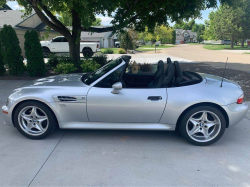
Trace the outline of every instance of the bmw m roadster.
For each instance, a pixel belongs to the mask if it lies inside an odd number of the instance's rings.
[[[142,73],[137,66],[130,65],[130,56],[125,55],[110,62],[93,73],[60,75],[44,78],[30,82],[14,90],[12,94],[8,97],[6,105],[2,107],[4,115],[5,124],[12,124],[25,136],[32,139],[41,139],[46,137],[58,128],[67,129],[96,129],[157,130],[180,131],[181,135],[189,142],[196,145],[209,145],[219,140],[225,132],[225,129],[240,122],[246,115],[248,107],[243,102],[243,91],[239,85],[226,79],[223,80],[223,86],[221,83],[223,78],[207,74],[184,71],[181,71],[178,61],[173,62],[168,57],[167,62],[159,61],[155,73]]]

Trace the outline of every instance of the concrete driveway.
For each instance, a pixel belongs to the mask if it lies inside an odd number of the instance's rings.
[[[60,130],[43,140],[31,140],[24,137],[13,127],[3,125],[3,117],[0,113],[0,186],[250,186],[250,120],[246,118],[237,125],[227,129],[222,139],[214,145],[206,147],[199,147],[189,144],[174,132],[154,131],[109,131],[87,130]],[[5,104],[6,98],[11,90],[24,83],[26,81],[0,81],[0,105]]]

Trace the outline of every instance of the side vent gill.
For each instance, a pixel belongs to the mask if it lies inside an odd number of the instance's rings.
[[[64,101],[77,101],[77,98],[73,97],[65,96],[58,96],[58,98],[57,96],[58,100],[66,102]]]

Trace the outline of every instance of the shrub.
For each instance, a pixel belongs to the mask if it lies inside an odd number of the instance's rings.
[[[126,51],[129,50],[133,50],[135,46],[134,41],[133,43],[133,39],[130,32],[126,31],[121,35],[121,37],[120,46],[126,50]]]
[[[107,49],[104,49],[103,53],[106,54],[113,54],[114,52],[114,50],[110,48],[105,48]]]
[[[35,30],[29,31],[28,29],[25,34],[24,36],[25,40],[24,46],[25,50],[25,54],[27,59],[27,71],[30,76],[44,76],[45,74],[45,65],[43,57],[43,51],[40,42],[38,34]]]
[[[101,65],[102,66],[103,66],[108,63],[107,59],[107,55],[105,54],[99,53],[101,54],[97,54],[92,57],[93,61],[94,61]]]
[[[49,61],[48,59],[47,65],[51,68],[55,68],[59,63],[59,61],[58,56],[57,56],[54,54],[50,54],[49,57]]]
[[[86,60],[84,61],[83,61],[81,65],[83,73],[84,72],[91,72],[95,71],[101,67],[102,66],[95,61],[93,60]]]
[[[0,33],[1,42],[2,48],[1,46],[1,51],[3,62],[7,65],[10,74],[15,75],[22,74],[24,70],[24,67],[23,58],[21,54],[21,49],[19,45],[19,41],[15,31],[14,30],[11,26],[4,25],[4,26]]]
[[[126,50],[125,50],[121,48],[121,49],[118,50],[118,53],[121,54],[126,54]]]
[[[68,63],[68,62],[66,63],[61,63],[56,66],[56,68],[54,68],[54,71],[60,74],[66,74],[76,71],[77,68],[75,68],[73,63]]]
[[[5,68],[4,63],[2,58],[3,58],[1,54],[1,40],[0,43],[0,75],[4,75],[5,71],[6,71]]]

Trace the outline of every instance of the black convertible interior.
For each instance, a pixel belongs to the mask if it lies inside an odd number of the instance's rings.
[[[124,87],[129,88],[160,88],[177,87],[186,86],[196,84],[201,82],[202,81],[202,77],[198,74],[194,72],[184,71],[183,73],[182,71],[178,62],[179,61],[174,61],[173,63],[169,57],[165,63],[161,60],[158,62],[156,71],[154,74],[150,73],[137,73],[125,72],[122,77],[122,82]],[[164,63],[165,64],[167,64],[165,69]]]

